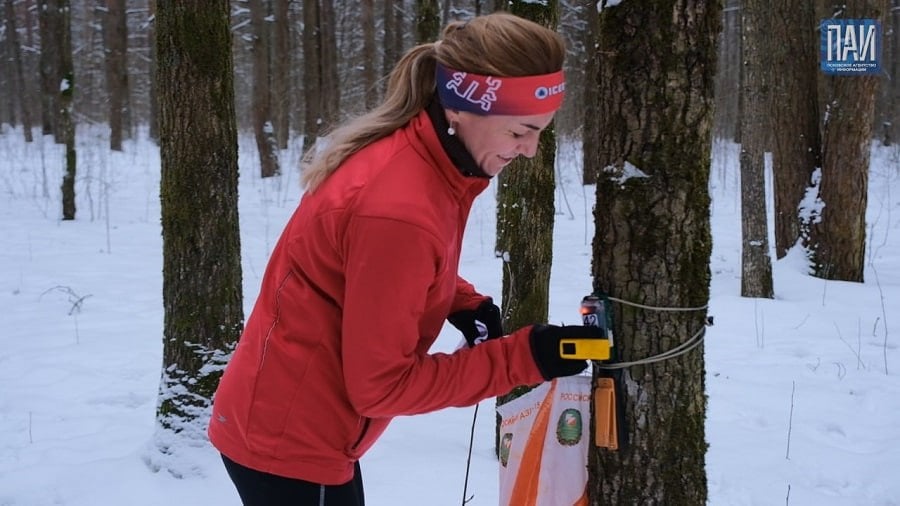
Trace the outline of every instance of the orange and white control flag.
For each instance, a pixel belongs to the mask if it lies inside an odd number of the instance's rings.
[[[591,378],[586,376],[573,376],[556,379],[543,384],[523,396],[496,408],[501,417],[500,442],[500,506],[587,506],[586,488],[588,479],[587,464],[591,391]]]

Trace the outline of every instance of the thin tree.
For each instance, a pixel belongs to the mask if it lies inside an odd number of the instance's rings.
[[[21,48],[18,37],[14,0],[5,0],[4,7],[6,22],[6,34],[12,69],[10,80],[11,85],[10,98],[18,97],[18,104],[20,110],[25,142],[33,142],[32,123],[28,90],[25,84]]]
[[[740,127],[738,111],[741,64],[741,0],[725,0],[722,16],[723,20],[723,27],[720,33],[717,63],[717,68],[715,88],[716,110],[714,121],[714,138],[735,140],[741,138],[737,131]]]
[[[416,43],[419,44],[430,42],[437,40],[440,30],[440,8],[438,4],[438,0],[416,0]]]
[[[303,75],[304,117],[304,151],[315,143],[321,129],[321,106],[322,98],[320,61],[321,57],[319,26],[318,0],[303,0],[303,65],[304,71]]]
[[[815,169],[820,166],[821,138],[819,131],[817,36],[814,2],[795,2],[791,0],[776,0],[765,7],[771,12],[770,22],[762,28],[774,42],[767,52],[770,62],[763,72],[770,78],[772,106],[769,111],[771,116],[773,144],[774,231],[776,258],[783,258],[800,237],[800,220],[798,208]]]
[[[658,308],[698,308],[693,311],[671,312],[614,305],[614,343],[623,362],[645,359],[672,350],[703,330],[710,283],[709,258],[711,252],[709,181],[714,72],[717,36],[721,20],[721,1],[634,0],[610,6],[603,2],[598,33],[598,50],[602,56],[597,79],[600,121],[600,167],[604,168],[598,178],[592,268],[594,289],[623,300]],[[627,445],[614,451],[592,447],[589,458],[589,492],[591,504],[701,505],[707,502],[704,366],[702,345],[679,356],[622,370],[619,388]]]
[[[148,5],[149,15],[147,20],[148,30],[148,40],[150,41],[149,64],[150,81],[148,86],[149,90],[149,117],[148,136],[150,140],[157,144],[159,143],[159,109],[158,90],[156,78],[157,66],[156,22],[156,0],[148,0]]]
[[[40,40],[40,83],[42,135],[55,135],[57,142],[61,142],[58,133],[59,101],[59,88],[61,77],[59,73],[60,66],[59,43],[58,39],[61,35],[60,15],[56,0],[38,0],[37,7],[38,13]]]
[[[156,19],[157,70],[160,104],[160,149],[162,168],[160,188],[163,247],[163,284],[164,330],[163,363],[156,420],[155,449],[149,459],[153,467],[167,469],[178,477],[189,471],[179,466],[183,459],[174,454],[207,444],[205,433],[213,396],[226,361],[240,334],[243,320],[238,212],[238,165],[229,5],[228,0],[197,0],[188,2],[159,2]]]
[[[59,66],[55,73],[60,79],[57,91],[58,99],[54,102],[59,106],[58,119],[59,136],[57,140],[65,145],[65,171],[61,185],[62,201],[62,220],[74,220],[76,215],[75,185],[77,161],[75,139],[76,128],[73,112],[73,101],[75,93],[75,84],[73,58],[71,39],[71,12],[69,0],[52,0],[55,4],[53,8],[59,30],[53,39],[59,45],[55,52],[58,56],[57,62]]]
[[[252,102],[253,127],[260,163],[260,169],[261,177],[271,177],[280,174],[280,169],[278,157],[278,146],[272,121],[271,104],[272,100],[270,82],[271,75],[269,33],[270,29],[266,20],[268,16],[266,2],[262,0],[250,0],[249,5],[251,18],[252,34],[253,83]]]
[[[593,85],[593,79],[597,74],[597,68],[600,56],[596,46],[598,16],[596,10],[597,0],[582,0],[581,10],[586,28],[584,32],[585,39],[584,43],[585,51],[583,62],[586,82],[583,88],[582,106],[583,114],[582,147],[582,184],[587,185],[596,183],[597,177],[601,168],[597,166],[599,162],[598,144],[597,140],[600,135],[599,115],[597,109],[599,102],[597,95],[597,87]]]
[[[319,47],[321,51],[320,61],[321,69],[320,75],[322,94],[322,104],[321,125],[328,130],[336,124],[340,116],[341,84],[338,70],[339,66],[337,44],[337,23],[334,3],[330,0],[320,0],[319,9],[319,34],[321,38]]]
[[[772,268],[769,250],[766,202],[764,160],[766,142],[770,129],[769,75],[765,55],[769,54],[768,31],[771,21],[768,13],[769,5],[765,0],[743,0],[741,29],[742,33],[743,65],[741,76],[741,91],[745,107],[740,123],[741,149],[740,156],[742,251],[741,295],[745,297],[773,298]]]
[[[291,98],[290,84],[291,54],[289,14],[289,0],[273,0],[273,11],[271,56],[272,68],[271,107],[275,133],[279,149],[287,149],[290,130],[290,111],[292,103]]]
[[[106,80],[109,99],[110,150],[122,151],[123,138],[129,138],[131,126],[125,120],[131,116],[127,113],[130,108],[127,58],[128,40],[126,5],[125,0],[107,0],[106,5],[103,26],[104,45],[106,49]]]
[[[882,125],[882,143],[886,146],[894,144],[900,141],[900,0],[892,0],[890,10],[885,19],[885,42],[890,46],[885,48],[885,52],[890,56],[885,56],[886,67],[885,71],[887,78],[881,82],[885,88],[886,104]]]
[[[819,216],[809,224],[809,233],[805,244],[810,256],[814,276],[826,279],[862,282],[864,278],[865,240],[865,215],[867,204],[869,165],[876,91],[880,75],[832,76],[826,78],[823,138],[822,171],[817,196],[823,206]],[[885,0],[859,0],[852,3],[834,6],[834,16],[849,19],[882,19],[886,5]]]
[[[396,63],[399,59],[400,53],[395,44],[395,32],[397,31],[396,16],[394,12],[397,8],[395,0],[384,0],[383,5],[383,26],[382,49],[382,65],[380,75],[380,93],[383,95],[386,84],[386,76],[388,76]]]
[[[337,57],[334,10],[330,1],[304,0],[303,10],[304,99],[305,103],[304,132],[304,150],[313,145],[320,134],[337,121],[339,109],[340,93],[337,72]]]
[[[374,4],[374,0],[361,0],[362,11],[361,16],[361,22],[363,30],[363,79],[365,106],[367,110],[372,109],[376,104],[378,100],[378,96],[376,86],[376,71],[375,67],[377,63],[376,56]]]

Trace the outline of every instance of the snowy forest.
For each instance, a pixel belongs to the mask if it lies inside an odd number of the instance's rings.
[[[4,237],[3,300],[12,310],[0,323],[0,364],[12,365],[0,381],[0,473],[0,504],[146,504],[168,496],[177,504],[238,502],[205,433],[217,382],[251,309],[266,256],[300,196],[300,158],[332,128],[380,103],[390,69],[414,45],[436,41],[448,22],[504,9],[558,31],[567,42],[566,100],[541,139],[538,157],[516,160],[499,176],[466,232],[471,275],[494,289],[507,329],[556,320],[586,293],[603,293],[635,305],[617,306],[612,321],[619,360],[635,367],[591,370],[591,377],[616,380],[626,446],[617,452],[591,446],[587,495],[591,504],[898,504],[900,489],[889,476],[900,446],[896,337],[888,335],[900,298],[900,247],[897,222],[900,181],[900,0],[790,1],[734,0],[196,0],[0,0],[0,231]],[[78,385],[95,365],[122,384],[108,417],[137,428],[113,442],[110,456],[66,442],[40,449],[40,423],[65,442],[67,415],[47,406],[60,405],[28,371],[67,371],[55,385]],[[878,72],[847,76],[823,72],[824,20],[874,20]],[[384,476],[416,466],[412,450],[378,449],[367,477],[371,503],[459,504],[458,484],[411,487],[405,496]],[[495,486],[493,416],[481,414],[477,460],[490,474],[471,483],[484,488],[462,504],[490,504]],[[805,383],[822,409],[808,414],[814,437],[793,436],[795,387]],[[87,462],[122,459],[121,486],[98,496],[99,473],[114,474],[116,465],[83,465]],[[108,260],[133,247],[148,263],[151,281],[130,274],[144,271]],[[470,412],[450,412],[427,423],[468,433]],[[92,426],[89,407],[72,410],[95,446],[112,422]],[[755,437],[777,433],[773,455],[754,455]],[[37,366],[50,355],[65,365],[78,356],[85,371]],[[91,308],[104,281],[117,292],[103,310]],[[754,414],[768,411],[778,380],[778,424]],[[722,383],[728,378],[752,378],[759,368],[773,383]],[[848,422],[819,422],[832,402]],[[82,276],[92,293],[63,281],[87,265]],[[143,345],[109,344],[129,332],[143,336]],[[126,372],[140,361],[142,391]],[[822,462],[836,455],[856,472]],[[95,242],[69,251],[81,235]],[[49,473],[44,459],[64,456]],[[98,355],[85,353],[94,333]],[[729,404],[743,395],[753,407]],[[857,422],[865,436],[851,443]],[[48,302],[62,316],[46,316]],[[836,394],[857,396],[842,405]],[[829,308],[825,300],[846,293]]]

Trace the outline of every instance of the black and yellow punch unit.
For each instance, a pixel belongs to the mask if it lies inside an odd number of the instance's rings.
[[[624,399],[621,394],[625,389],[620,369],[610,367],[619,361],[619,354],[614,346],[612,311],[608,297],[602,291],[583,297],[580,310],[583,325],[601,328],[601,338],[569,338],[560,340],[560,354],[562,358],[591,360],[595,362],[593,392],[592,390],[593,406],[592,412],[594,431],[593,443],[598,447],[614,451],[624,448],[627,443],[627,434],[625,430]]]
[[[600,339],[586,338],[565,338],[560,340],[560,357],[568,359],[580,359],[600,361],[605,361],[611,359],[611,349],[613,345],[610,321],[606,303],[604,299],[595,295],[588,295],[583,298],[580,309],[583,325],[588,326],[593,326],[601,328],[605,337]]]

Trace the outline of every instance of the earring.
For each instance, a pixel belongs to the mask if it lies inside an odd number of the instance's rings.
[[[456,131],[453,125],[451,124],[447,129],[447,134],[451,136],[454,136],[456,133]]]

